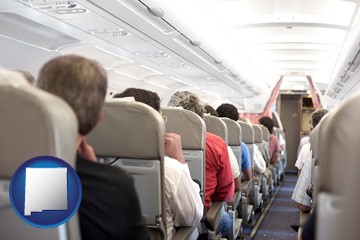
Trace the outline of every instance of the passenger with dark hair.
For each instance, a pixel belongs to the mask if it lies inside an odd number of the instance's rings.
[[[304,165],[304,163],[312,157],[312,152],[310,148],[310,144],[309,142],[305,144],[304,144],[302,148],[299,153],[299,155],[295,164],[295,165],[298,169],[298,175],[300,175],[300,173]],[[323,116],[325,116],[328,112],[328,110],[324,109],[318,109],[312,113],[311,116],[311,129],[314,129],[318,124]]]
[[[252,177],[251,161],[249,149],[248,148],[244,142],[241,142],[241,147],[242,153],[241,157],[242,161],[241,167],[243,175],[241,181],[250,180]],[[239,116],[238,109],[233,105],[228,103],[224,103],[218,107],[216,111],[217,111],[219,117],[226,117],[235,121],[239,121]]]
[[[206,135],[206,169],[205,204],[206,211],[210,206],[211,202],[222,201],[226,202],[230,200],[234,193],[234,182],[227,147],[226,143],[221,137],[207,132]],[[196,95],[187,91],[178,91],[170,99],[168,106],[177,107],[179,106],[187,110],[189,110],[197,114],[202,118],[204,114],[204,105]],[[223,209],[221,220],[217,230],[215,230],[217,234],[221,232],[223,237],[227,236],[231,224],[231,220],[228,214]]]
[[[280,151],[281,149],[278,138],[274,135],[274,129],[273,131],[274,125],[274,124],[273,120],[269,117],[266,117],[266,116],[259,119],[259,123],[266,127],[269,131],[270,135],[269,140],[269,148],[270,164],[276,165],[279,163]]]
[[[237,108],[233,105],[228,103],[223,103],[225,104],[221,104],[216,110],[218,114],[219,117],[226,117],[231,119],[235,121],[238,121],[239,119],[239,113]]]
[[[165,189],[166,207],[167,239],[172,240],[176,227],[195,226],[200,223],[200,221],[203,215],[203,206],[201,198],[199,185],[193,181],[187,164],[183,155],[180,135],[173,133],[165,133],[165,156],[164,160]],[[143,89],[129,88],[123,92],[115,95],[113,98],[133,97],[136,101],[144,103],[150,106],[160,113],[161,113],[160,104],[160,98],[157,93]]]
[[[79,209],[80,227],[82,239],[90,240],[107,239],[150,239],[142,217],[139,202],[134,185],[134,181],[130,175],[124,170],[119,168],[97,163],[97,159],[94,150],[86,141],[85,137],[96,125],[103,117],[102,109],[105,98],[107,87],[107,78],[105,70],[96,62],[79,56],[71,55],[66,55],[52,59],[43,66],[40,72],[37,84],[38,87],[62,98],[71,106],[77,117],[79,130],[77,138],[77,156],[76,169],[82,184],[82,200]]]

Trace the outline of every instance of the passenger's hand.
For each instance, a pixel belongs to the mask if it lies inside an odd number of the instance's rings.
[[[185,163],[185,159],[183,155],[182,149],[181,136],[177,134],[173,133],[165,133],[165,155],[166,155],[179,161],[179,162],[184,164]]]
[[[87,159],[96,162],[97,160],[96,155],[94,150],[93,147],[88,144],[85,138],[86,137],[83,137],[78,149],[78,154]]]

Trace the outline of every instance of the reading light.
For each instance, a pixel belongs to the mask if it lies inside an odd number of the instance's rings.
[[[200,41],[190,41],[190,42],[193,46],[198,47],[202,44],[201,43]]]
[[[160,8],[155,7],[151,8],[148,8],[148,10],[153,16],[161,18],[164,16],[164,11]]]

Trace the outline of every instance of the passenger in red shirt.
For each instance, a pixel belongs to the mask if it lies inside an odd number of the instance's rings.
[[[228,201],[233,197],[235,186],[226,143],[221,137],[207,132],[206,135],[206,147],[205,151],[206,161],[206,169],[205,176],[206,180],[205,193],[205,201],[204,205],[207,211],[211,205],[211,202],[220,201]],[[168,106],[177,107],[179,106],[185,109],[196,113],[201,117],[203,117],[204,111],[204,106],[200,99],[193,93],[186,91],[178,91],[170,99]],[[231,224],[231,220],[228,214],[224,211],[223,211],[219,226],[216,230],[216,234],[220,232],[222,233],[222,237],[226,237]]]

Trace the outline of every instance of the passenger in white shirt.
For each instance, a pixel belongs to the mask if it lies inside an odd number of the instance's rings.
[[[233,177],[235,185],[235,192],[240,191],[241,186],[240,171],[236,156],[235,155],[231,148],[228,145],[228,151],[231,167],[233,175]]]
[[[300,173],[306,161],[311,160],[312,158],[312,154],[311,145],[308,141],[308,143],[304,144],[301,149],[298,157],[294,166],[298,168],[298,175],[300,175]]]
[[[176,231],[175,227],[192,226],[197,226],[202,218],[204,207],[200,195],[200,189],[198,184],[193,181],[189,171],[188,165],[185,161],[182,150],[181,139],[180,135],[173,133],[165,133],[165,155],[166,155],[164,163],[165,181],[165,198],[167,237],[168,240],[172,239]],[[128,88],[122,93],[114,95],[114,98],[134,97],[135,101],[142,102],[152,107],[160,113],[160,97],[154,92],[142,89]]]

